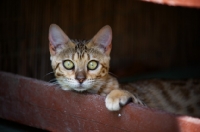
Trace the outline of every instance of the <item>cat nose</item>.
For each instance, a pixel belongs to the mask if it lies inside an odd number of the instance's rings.
[[[79,76],[75,78],[77,79],[76,80],[80,81],[79,82],[79,83],[83,83],[86,78],[83,76]]]
[[[85,78],[81,79],[76,79],[80,82],[78,83],[83,83],[85,79]]]
[[[77,72],[75,79],[79,81],[79,83],[83,83],[86,78],[86,77],[85,73],[81,71],[82,72]]]

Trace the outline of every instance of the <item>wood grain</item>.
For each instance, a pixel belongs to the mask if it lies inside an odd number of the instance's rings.
[[[92,132],[97,131],[104,132],[108,131],[123,132],[135,131],[140,132],[156,131],[169,132],[188,132],[186,131],[195,132],[200,132],[200,120],[193,118],[185,116],[186,117],[176,116],[171,114],[156,110],[150,109],[136,105],[132,103],[124,107],[121,111],[117,112],[111,112],[106,109],[104,102],[104,97],[98,95],[84,94],[61,90],[60,88],[56,87],[51,84],[41,81],[21,76],[3,72],[0,72],[0,118],[6,119],[34,127],[55,132],[71,131]]]

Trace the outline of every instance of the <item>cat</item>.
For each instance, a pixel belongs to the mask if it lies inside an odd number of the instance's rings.
[[[63,90],[74,90],[80,92],[86,91],[90,93],[98,94],[106,97],[105,104],[108,110],[113,111],[117,111],[121,109],[121,107],[125,105],[131,101],[134,103],[149,107],[163,110],[169,112],[177,114],[188,115],[196,117],[200,117],[200,80],[171,80],[154,79],[141,81],[133,83],[125,84],[119,84],[116,78],[109,74],[109,70],[110,54],[112,46],[112,31],[111,27],[107,25],[100,29],[94,37],[90,40],[73,40],[68,37],[60,27],[55,24],[51,24],[49,30],[49,45],[51,65],[55,75],[57,81]]]

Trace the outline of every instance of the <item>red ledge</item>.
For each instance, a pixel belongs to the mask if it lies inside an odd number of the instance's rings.
[[[160,4],[166,4],[172,6],[182,6],[189,7],[200,8],[200,0],[141,0],[143,1],[152,2]]]
[[[59,132],[70,131],[75,131],[88,132],[99,131],[103,132],[107,131],[114,132],[130,131],[145,132],[151,131],[152,132],[158,131],[163,132],[200,132],[200,120],[195,118],[184,116],[176,116],[168,113],[139,106],[135,104],[131,103],[124,107],[121,111],[117,112],[111,112],[106,109],[104,102],[104,97],[98,95],[84,94],[61,90],[61,89],[46,82],[41,81],[4,72],[0,72],[0,118],[6,119],[34,127],[51,131]]]

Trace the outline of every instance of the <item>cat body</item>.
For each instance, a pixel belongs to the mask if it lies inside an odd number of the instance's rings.
[[[56,25],[52,24],[49,30],[49,48],[51,56],[51,62],[54,73],[58,83],[63,90],[74,90],[80,92],[86,91],[88,92],[106,96],[105,104],[109,111],[116,111],[126,104],[130,101],[139,104],[154,108],[156,108],[175,113],[180,114],[185,114],[193,116],[200,117],[200,100],[199,96],[200,92],[200,84],[200,80],[189,80],[184,82],[178,81],[150,80],[145,81],[141,82],[120,85],[116,79],[109,74],[109,70],[110,54],[112,46],[112,31],[110,26],[104,26],[92,39],[88,41],[84,41],[72,40]]]
[[[144,80],[122,85],[121,87],[126,90],[130,92],[136,96],[139,99],[147,106],[153,108],[159,109],[173,113],[185,115],[188,115],[196,117],[200,117],[200,79],[196,79],[178,80],[155,79],[154,79],[149,79],[151,80]]]

